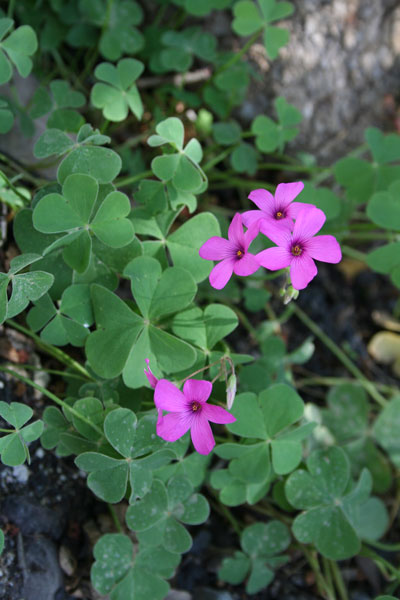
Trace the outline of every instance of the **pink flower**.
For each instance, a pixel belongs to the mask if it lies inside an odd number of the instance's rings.
[[[322,210],[313,206],[304,208],[298,213],[292,234],[288,229],[281,229],[273,225],[268,227],[266,234],[277,246],[260,252],[257,257],[261,265],[270,270],[278,270],[290,266],[290,275],[293,288],[299,290],[304,289],[317,273],[317,268],[313,259],[330,263],[338,263],[342,257],[340,246],[336,239],[331,235],[322,235],[314,237],[324,224],[326,217]]]
[[[184,384],[182,392],[172,383],[165,379],[161,379],[156,385],[154,399],[157,409],[171,411],[163,417],[162,421],[157,423],[157,434],[166,441],[173,442],[180,438],[190,429],[193,444],[197,452],[204,455],[209,454],[214,447],[215,443],[209,421],[221,424],[233,423],[236,419],[228,411],[218,406],[206,404],[213,388],[211,382],[204,380],[189,379]]]
[[[221,261],[212,270],[209,277],[210,285],[216,289],[222,289],[228,282],[233,272],[237,275],[246,276],[254,273],[260,266],[255,256],[247,251],[251,243],[258,234],[259,228],[257,223],[247,231],[243,233],[242,219],[240,214],[236,213],[229,227],[227,240],[218,236],[215,236],[206,241],[201,247],[198,254],[204,259]]]
[[[155,388],[158,381],[158,380],[153,374],[149,365],[150,360],[149,359],[145,359],[146,365],[147,363],[147,369],[149,370],[144,369],[144,373],[146,376],[150,385],[153,389]]]
[[[260,210],[253,210],[243,213],[243,222],[246,227],[249,227],[256,222],[260,222],[260,231],[266,235],[266,231],[271,224],[293,230],[293,221],[297,216],[299,210],[306,206],[311,207],[312,205],[293,201],[304,188],[304,184],[300,182],[287,183],[289,184],[282,183],[277,186],[274,197],[269,191],[262,189],[256,189],[249,194],[248,198],[257,205]]]

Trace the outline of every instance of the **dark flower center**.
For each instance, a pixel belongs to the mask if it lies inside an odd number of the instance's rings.
[[[284,213],[282,211],[277,211],[279,212],[276,212],[275,217],[278,221],[279,220],[285,217]]]
[[[240,250],[237,250],[236,254],[238,258],[242,258],[243,254],[244,254],[242,250],[238,249]]]
[[[201,409],[201,405],[200,403],[195,401],[196,402],[192,402],[191,406],[191,410],[194,412],[200,411]]]
[[[291,251],[292,255],[296,256],[300,256],[302,253],[302,249],[300,245],[296,244],[291,247]]]

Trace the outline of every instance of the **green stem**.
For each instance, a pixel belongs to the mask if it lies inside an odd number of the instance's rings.
[[[293,312],[325,345],[354,376],[358,380],[363,383],[365,388],[374,400],[382,406],[386,406],[387,401],[376,388],[374,384],[367,379],[360,370],[334,341],[329,338],[321,328],[311,319],[305,313],[297,304],[293,304]]]
[[[316,171],[323,172],[328,170],[328,167],[313,166],[301,165],[297,164],[269,163],[261,163],[257,166],[262,169],[275,170],[283,170],[297,172],[312,172]]]
[[[332,572],[335,583],[340,596],[341,600],[349,600],[348,594],[346,589],[342,575],[340,570],[336,562],[332,560],[329,560],[330,567]]]
[[[28,203],[29,199],[20,192],[8,178],[2,171],[0,171],[0,175],[2,178],[13,191],[23,202],[24,205]]]
[[[125,187],[126,186],[135,183],[140,180],[149,177],[151,177],[154,173],[150,170],[144,172],[134,175],[121,178],[118,179],[114,182],[117,188]]]
[[[43,372],[54,375],[58,375],[63,377],[67,377],[72,379],[76,379],[87,382],[87,379],[85,377],[71,373],[67,373],[63,371],[51,369],[47,369],[43,367],[21,363],[6,363],[6,367],[16,367],[21,368],[25,370],[30,370],[39,372]]]
[[[330,589],[334,590],[334,586],[333,582],[332,573],[330,567],[329,560],[323,556],[322,557],[322,562],[324,575],[326,579],[327,584]]]
[[[381,240],[390,241],[390,233],[367,232],[363,232],[359,231],[354,232],[350,231],[345,237],[345,239],[351,239],[363,241],[368,241]]]
[[[107,503],[109,511],[116,527],[118,533],[123,533],[123,529],[120,521],[113,505],[109,503]]]
[[[103,431],[88,418],[84,415],[80,413],[52,393],[41,386],[32,380],[24,376],[17,372],[7,368],[0,365],[0,371],[7,373],[12,376],[37,390],[57,404],[88,425],[93,429],[99,434],[103,437]]]
[[[365,556],[373,559],[378,566],[383,566],[398,579],[400,580],[400,570],[396,569],[392,564],[374,551],[367,547],[363,545],[360,554],[361,556]]]
[[[365,263],[366,261],[367,254],[354,249],[346,245],[341,246],[343,254],[349,257],[360,261]]]
[[[15,4],[15,0],[9,0],[8,10],[7,13],[7,17],[12,19],[13,17],[14,10]]]
[[[319,593],[327,598],[327,600],[336,600],[336,596],[334,590],[330,587],[328,583],[325,579],[322,573],[317,557],[312,550],[303,545],[302,544],[301,549],[308,561],[315,575],[317,586]]]
[[[220,501],[218,495],[213,491],[215,490],[210,490],[216,500],[209,499],[211,504],[217,512],[218,512],[227,519],[238,536],[240,536],[242,531],[242,527],[241,527],[236,519],[232,514],[230,510]]]
[[[208,162],[203,166],[203,170],[206,172],[213,168],[214,166],[223,160],[232,153],[237,146],[237,144],[226,149],[219,154]]]
[[[210,178],[210,189],[215,189],[213,190],[235,187],[246,189],[263,188],[274,191],[276,187],[263,181],[252,180],[246,179],[242,179],[230,176],[229,174],[219,173],[214,177]],[[218,184],[218,180],[225,180],[219,183]]]
[[[309,378],[305,378],[299,381],[296,381],[296,387],[319,386],[325,386],[329,387],[337,385],[352,383],[357,383],[365,388],[366,386],[365,381],[361,381],[357,379],[341,377],[311,377]],[[395,387],[386,385],[387,384],[374,383],[375,387],[379,390],[385,393],[392,394],[397,394],[399,390]]]
[[[71,357],[58,348],[48,344],[30,330],[24,327],[13,320],[9,319],[6,324],[23,333],[34,340],[38,347],[45,352],[56,359],[60,362],[68,367],[73,369],[91,381],[95,381],[95,380],[86,369]]]
[[[14,433],[15,431],[15,429],[8,429],[0,428],[0,432],[5,433]]]
[[[238,62],[241,58],[248,50],[258,38],[262,34],[263,28],[258,29],[248,40],[244,46],[242,47],[240,51],[236,53],[225,63],[217,69],[213,75],[213,77],[221,73],[231,67]]]

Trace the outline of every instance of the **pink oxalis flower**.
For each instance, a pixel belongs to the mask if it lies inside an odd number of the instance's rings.
[[[154,399],[157,409],[161,410],[170,411],[157,422],[157,434],[166,441],[173,442],[179,439],[190,429],[192,442],[197,452],[204,455],[209,454],[215,445],[215,442],[209,422],[224,424],[231,423],[236,420],[228,411],[218,406],[206,404],[213,388],[211,382],[204,380],[189,379],[184,384],[182,392],[174,384],[165,379],[160,379],[156,385]]]
[[[150,385],[153,389],[155,388],[158,381],[158,380],[154,375],[151,370],[150,366],[149,365],[150,361],[147,357],[145,360],[147,367],[147,371],[145,367],[144,372],[146,376]]]
[[[216,289],[222,289],[228,282],[231,277],[233,272],[237,275],[244,276],[250,275],[257,271],[260,265],[255,256],[247,251],[249,247],[259,231],[259,227],[257,223],[252,226],[244,234],[241,215],[236,213],[228,229],[228,240],[218,236],[213,236],[200,247],[199,254],[203,259],[221,261],[212,270],[209,276],[209,280],[212,287]]]
[[[322,210],[312,206],[304,208],[298,213],[292,234],[288,229],[279,228],[275,225],[269,226],[265,233],[277,246],[260,252],[257,257],[261,265],[270,270],[278,270],[290,266],[290,275],[293,288],[299,290],[304,289],[317,273],[317,268],[313,259],[330,263],[339,263],[342,257],[340,246],[336,239],[331,235],[322,235],[314,237],[324,224],[326,217]]]
[[[293,220],[297,217],[298,213],[303,207],[312,205],[293,201],[300,193],[304,187],[303,182],[294,182],[292,183],[282,183],[277,186],[274,197],[269,191],[262,189],[257,189],[252,191],[248,197],[259,209],[244,212],[242,216],[244,225],[248,228],[255,223],[259,222],[261,232],[266,235],[270,225],[274,225],[291,230],[293,229]]]

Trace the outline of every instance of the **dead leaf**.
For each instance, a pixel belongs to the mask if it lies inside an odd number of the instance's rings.
[[[385,364],[392,364],[392,370],[395,375],[400,377],[400,335],[387,331],[381,331],[374,335],[371,339],[368,345],[368,350],[372,357],[378,362]]]

